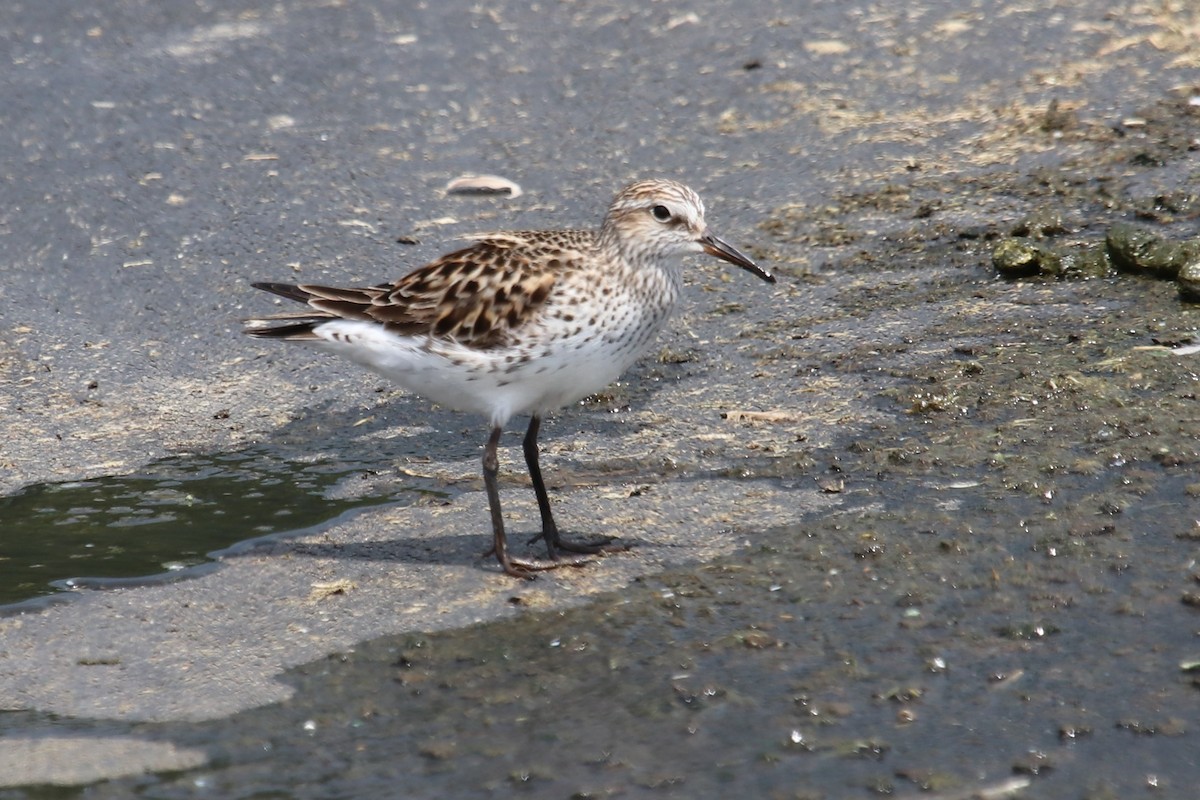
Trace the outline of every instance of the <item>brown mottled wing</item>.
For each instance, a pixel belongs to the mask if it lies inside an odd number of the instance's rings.
[[[469,247],[446,255],[392,283],[364,289],[338,289],[307,285],[297,287],[307,295],[309,307],[343,318],[373,320],[398,333],[451,339],[469,346],[484,349],[502,345],[545,304],[560,273],[577,265],[582,255],[578,246],[585,243],[575,231],[548,233],[509,233],[488,235]]]

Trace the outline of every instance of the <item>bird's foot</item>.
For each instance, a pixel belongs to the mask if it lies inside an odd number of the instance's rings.
[[[631,548],[629,544],[615,541],[614,537],[605,537],[601,539],[581,542],[559,539],[553,545],[553,549],[565,551],[572,553],[594,555],[604,555],[627,551]]]
[[[557,532],[550,533],[544,532],[535,535],[528,540],[527,544],[532,544],[540,540],[545,540],[551,559],[556,558],[557,551],[564,551],[572,553],[591,555],[602,555],[630,550],[630,545],[614,541],[616,537],[603,537],[599,539],[582,542],[573,541],[561,538]]]
[[[506,574],[526,580],[532,580],[536,578],[536,573],[565,567],[580,567],[594,560],[593,556],[584,554],[548,559],[535,559],[513,558],[506,553],[497,559],[501,567]],[[495,552],[494,548],[484,555],[491,555]]]

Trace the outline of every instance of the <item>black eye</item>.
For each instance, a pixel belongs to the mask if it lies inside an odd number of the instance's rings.
[[[650,210],[651,213],[656,220],[663,223],[669,222],[672,218],[671,212],[665,205],[655,205]]]

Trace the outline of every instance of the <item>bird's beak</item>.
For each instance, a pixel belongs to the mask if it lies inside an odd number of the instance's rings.
[[[700,245],[705,253],[738,266],[759,277],[769,283],[775,283],[776,279],[768,272],[759,266],[748,257],[714,234],[706,232],[699,240]]]

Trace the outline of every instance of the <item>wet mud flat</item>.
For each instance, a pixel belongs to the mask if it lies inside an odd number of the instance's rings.
[[[1197,19],[1190,3],[999,3],[987,15],[944,0],[888,8],[829,3],[784,12],[768,3],[676,14],[660,4],[566,4],[562,18],[519,7],[415,6],[409,17],[370,3],[206,10],[124,8],[108,19],[38,5],[18,19],[11,103],[24,127],[3,172],[17,199],[0,220],[12,252],[0,365],[5,377],[5,490],[62,479],[129,488],[125,477],[166,454],[222,458],[258,446],[309,484],[313,513],[397,500],[302,536],[243,551],[202,579],[126,591],[84,592],[78,605],[0,621],[0,764],[0,797],[729,797],[1192,797],[1197,775],[1197,513],[1196,310],[1170,281],[1121,273],[1093,259],[1119,225],[1135,225],[1172,244],[1197,239]],[[365,382],[342,365],[256,351],[235,333],[249,279],[372,280],[420,261],[460,230],[591,223],[590,204],[653,167],[702,187],[715,221],[782,278],[768,299],[710,271],[688,270],[689,309],[626,382],[548,424],[546,466],[565,525],[587,536],[619,524],[635,549],[572,573],[517,586],[479,565],[478,431],[460,417]],[[521,180],[521,203],[484,205],[436,196],[449,177],[481,167]],[[1024,253],[1053,252],[1038,275],[1003,281],[994,267],[1003,243]],[[524,497],[510,505],[520,530],[535,513]],[[405,505],[411,477],[434,492]],[[355,471],[326,495],[324,476]]]
[[[1194,430],[1194,374],[1186,359],[1142,346],[1148,322],[1180,311],[1173,294],[1152,283],[1096,282],[1083,286],[1071,305],[1116,304],[1116,322],[1082,337],[1058,318],[1024,327],[1022,342],[998,341],[908,374],[897,390],[912,410],[836,446],[808,451],[809,470],[778,474],[779,460],[763,459],[744,478],[745,483],[818,480],[846,495],[843,509],[750,536],[737,555],[647,578],[565,613],[532,610],[511,620],[454,631],[381,638],[292,671],[293,699],[216,722],[181,725],[77,724],[81,733],[111,729],[205,751],[210,761],[198,770],[92,785],[86,797],[380,796],[403,784],[405,796],[690,797],[745,792],[764,797],[920,796],[1125,797],[1152,789],[1183,798],[1200,777],[1193,746],[1197,728],[1197,546],[1195,445],[1178,437]],[[1030,294],[1029,288],[994,283],[981,291],[994,299]],[[74,796],[50,790],[0,793],[9,797]]]
[[[1009,207],[989,219],[948,203],[940,212],[954,224],[927,223],[920,179],[882,216],[877,203],[849,197],[824,217],[795,226],[783,209],[768,247],[789,248],[836,223],[853,235],[866,213],[891,224],[890,234],[831,243],[821,270],[796,270],[794,280],[825,286],[836,266],[838,292],[822,317],[775,321],[755,309],[725,308],[726,316],[758,317],[744,335],[771,341],[759,348],[757,379],[859,386],[878,414],[843,421],[813,401],[811,414],[833,433],[808,440],[779,393],[736,423],[749,451],[734,477],[744,488],[818,487],[841,505],[785,525],[739,534],[739,550],[603,594],[582,608],[528,609],[511,619],[441,632],[379,638],[293,670],[294,696],[275,705],[200,724],[73,722],[80,735],[118,732],[205,753],[205,766],[69,789],[0,790],[0,797],[1188,797],[1200,781],[1200,309],[1181,301],[1173,283],[1119,273],[1091,279],[1001,281],[990,262],[996,246],[1050,195],[1045,173],[972,177],[1003,184]],[[1115,147],[1104,164],[1065,164],[1055,168],[1073,237],[1100,242],[1113,221],[1132,219],[1176,241],[1198,234],[1193,198],[1178,189],[1167,209],[1161,182],[1196,174],[1186,137],[1156,166]],[[703,474],[697,463],[661,477],[684,483]],[[1121,189],[1095,177],[1107,167],[1120,167]],[[858,337],[820,359],[821,341]],[[40,727],[37,714],[10,718],[8,725]],[[872,337],[851,324],[869,318],[878,322]],[[920,319],[920,337],[905,336],[905,320]],[[1181,137],[1191,117],[1175,104]]]

